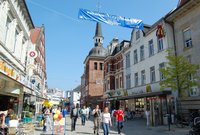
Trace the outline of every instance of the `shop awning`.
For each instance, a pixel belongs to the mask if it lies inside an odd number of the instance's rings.
[[[124,100],[138,98],[149,97],[163,95],[170,95],[171,93],[171,91],[159,91],[155,92],[149,92],[145,93],[137,94],[131,96],[117,97],[118,100]]]

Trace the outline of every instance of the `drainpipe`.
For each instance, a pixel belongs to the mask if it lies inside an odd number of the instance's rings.
[[[175,38],[175,34],[174,23],[175,22],[167,21],[165,17],[164,21],[169,24],[172,28],[173,34],[174,48],[174,55],[177,56],[178,56],[177,54],[177,50],[176,46],[177,47]],[[177,81],[177,87],[178,93],[177,98],[176,96],[175,99],[175,114],[179,113],[177,111],[177,106],[179,103],[179,101],[177,100],[179,96],[180,89],[179,84],[180,84],[179,80],[179,76],[176,77]],[[180,109],[181,113],[180,111],[181,114],[180,114],[182,118],[182,106]],[[181,120],[181,124],[183,128],[182,122]],[[171,118],[171,113],[170,116]]]

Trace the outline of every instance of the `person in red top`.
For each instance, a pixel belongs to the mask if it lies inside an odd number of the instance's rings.
[[[124,112],[120,107],[119,109],[115,111],[114,115],[116,116],[117,126],[118,130],[118,134],[121,134],[122,129],[124,126]]]

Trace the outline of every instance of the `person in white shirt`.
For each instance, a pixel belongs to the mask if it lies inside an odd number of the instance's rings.
[[[9,127],[13,127],[17,128],[19,124],[19,121],[15,115],[14,114],[11,118],[11,120],[9,122]]]
[[[106,107],[105,106],[104,111],[102,114],[102,121],[103,127],[104,135],[108,135],[109,133],[109,126],[112,126],[111,117],[111,115],[110,115],[108,107]]]
[[[85,125],[86,118],[87,112],[86,106],[82,106],[84,107],[80,110],[81,117],[82,125]]]

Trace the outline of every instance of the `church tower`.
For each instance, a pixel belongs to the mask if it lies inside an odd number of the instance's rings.
[[[100,105],[101,108],[103,104],[102,100],[103,94],[103,93],[104,67],[104,60],[107,54],[107,50],[103,47],[103,40],[101,24],[97,22],[96,27],[95,34],[93,38],[94,40],[94,46],[90,51],[84,62],[85,66],[85,91],[83,94],[85,95],[82,100],[84,101],[83,104],[93,107],[97,104]]]

